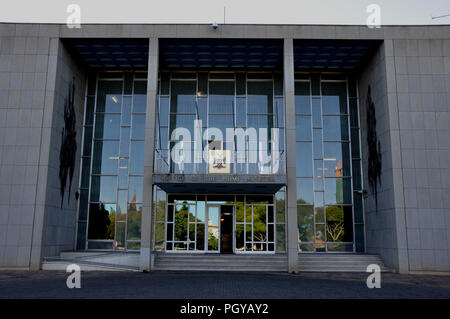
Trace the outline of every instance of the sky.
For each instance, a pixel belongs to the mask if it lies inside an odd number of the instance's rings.
[[[67,17],[71,14],[66,12],[69,4],[77,4],[81,10],[81,23],[209,23],[216,22],[220,24],[224,23],[224,6],[225,8],[225,23],[234,24],[351,24],[364,25],[369,15],[366,11],[368,5],[373,4],[379,5],[381,10],[381,25],[416,25],[450,24],[450,16],[437,19],[431,19],[437,16],[450,15],[450,0],[156,0],[128,0],[124,1],[100,0],[1,0],[0,22],[59,23],[66,23]]]

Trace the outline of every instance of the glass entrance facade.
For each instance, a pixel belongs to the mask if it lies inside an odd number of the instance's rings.
[[[155,193],[154,236],[154,246],[156,250],[176,252],[223,253],[265,253],[284,252],[286,247],[285,228],[284,188],[275,195],[217,195],[213,194],[199,195],[190,195],[174,194],[168,195],[156,187]]]
[[[364,252],[364,226],[362,201],[359,114],[356,82],[350,77],[339,74],[322,74],[298,73],[295,77],[296,150],[296,168],[298,235],[298,252]],[[87,90],[82,153],[82,166],[77,244],[77,249],[98,249],[139,250],[140,236],[143,195],[143,173],[147,72],[122,72],[102,72],[90,77]],[[209,165],[201,161],[174,163],[169,156],[174,144],[181,142],[172,133],[179,127],[185,127],[192,138],[197,133],[192,123],[201,120],[201,131],[203,138],[206,129],[213,127],[225,132],[227,128],[240,129],[259,128],[268,129],[266,138],[261,143],[261,135],[254,140],[251,135],[246,135],[243,145],[225,136],[202,139],[201,150],[226,149],[233,151],[229,175],[256,175],[285,174],[284,109],[282,74],[274,72],[249,73],[229,72],[161,72],[156,120],[154,174],[211,174]],[[286,251],[286,229],[285,186],[272,195],[238,194],[228,195],[202,194],[180,195],[168,194],[154,185],[153,232],[153,246],[155,250],[177,252],[204,252],[269,253]],[[273,171],[273,162],[248,161],[254,155],[261,156],[261,152],[252,147],[253,142],[266,146],[265,151],[270,154],[275,142],[279,145],[280,160],[279,170]],[[280,131],[278,137],[271,134],[274,127]],[[243,148],[243,162],[239,158],[239,147]],[[182,138],[183,143],[195,142]]]

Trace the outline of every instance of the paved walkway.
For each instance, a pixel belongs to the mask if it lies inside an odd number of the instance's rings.
[[[149,274],[126,272],[96,272],[82,273],[81,280],[81,289],[67,289],[66,280],[67,275],[63,272],[42,271],[38,272],[18,271],[0,271],[0,298],[184,298],[224,298],[228,299],[303,298],[450,298],[450,276],[410,275],[382,274],[381,283],[381,289],[368,289],[366,285],[367,274],[333,273],[304,273],[297,275],[290,275],[286,273],[214,273],[158,272]]]

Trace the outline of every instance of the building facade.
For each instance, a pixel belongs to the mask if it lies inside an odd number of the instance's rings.
[[[285,256],[289,272],[299,272],[298,255],[378,254],[389,268],[401,272],[450,270],[450,178],[450,26],[388,26],[373,29],[362,26],[266,25],[146,25],[83,25],[80,29],[54,24],[0,24],[0,267],[40,268],[44,259],[68,251],[135,252],[139,257],[139,268],[144,271],[151,270],[156,254],[219,254]]]

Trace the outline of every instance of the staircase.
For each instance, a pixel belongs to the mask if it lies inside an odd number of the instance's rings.
[[[185,271],[253,271],[276,272],[287,272],[287,255],[283,254],[260,255],[220,254],[207,254],[157,253],[155,257],[153,269],[158,270]]]
[[[392,272],[392,270],[386,268],[380,256],[376,255],[361,254],[329,253],[325,254],[315,253],[303,253],[298,255],[299,272],[366,272],[367,266],[371,264],[376,264],[380,266],[382,272]]]
[[[61,252],[59,256],[45,258],[41,266],[42,270],[55,270],[66,271],[67,266],[73,264],[77,264],[82,271],[139,271],[139,261],[140,253],[121,252]]]

